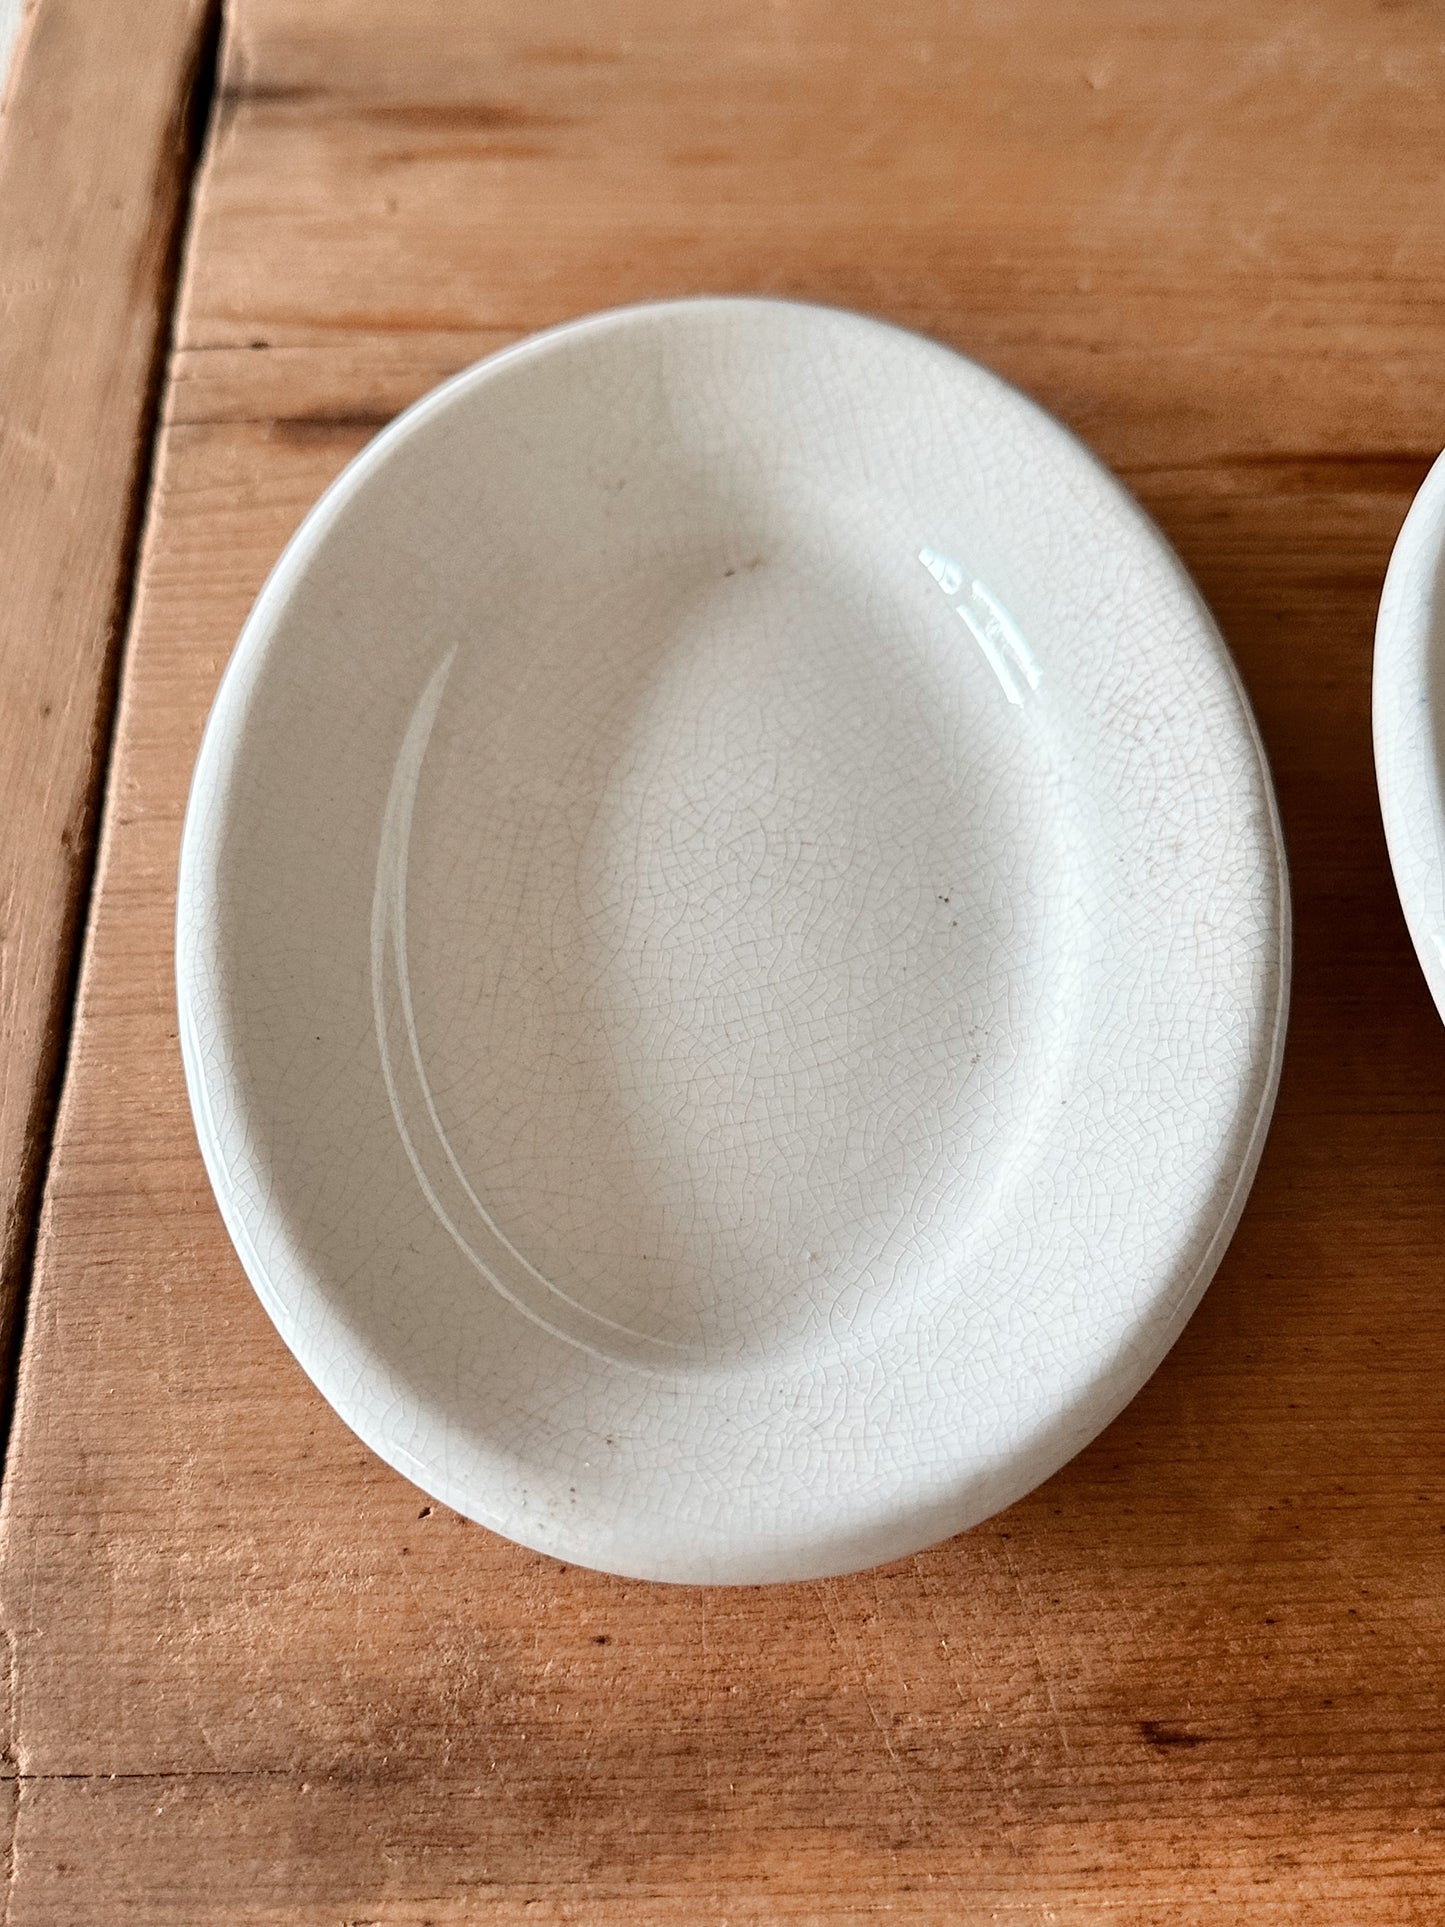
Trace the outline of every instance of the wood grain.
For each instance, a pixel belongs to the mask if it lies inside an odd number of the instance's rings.
[[[208,13],[206,0],[39,0],[20,49],[0,128],[0,494],[5,506],[0,634],[0,1290],[0,1380],[7,1394],[13,1335],[30,1254],[82,911],[93,859],[95,804],[111,721],[115,664],[135,555],[138,491],[149,448],[160,354],[171,312],[175,236],[192,170],[187,107]]]
[[[1370,625],[1390,542],[1445,427],[1445,242],[1437,191],[1445,108],[1437,16],[1424,5],[895,4],[542,0],[530,7],[237,0],[200,199],[125,678],[96,909],[41,1235],[0,1550],[13,1701],[10,1925],[323,1923],[1069,1923],[1071,1927],[1398,1927],[1439,1921],[1445,1860],[1445,1047],[1398,916],[1375,807],[1368,724]],[[1179,546],[1219,613],[1263,720],[1291,845],[1298,926],[1295,1014],[1279,1111],[1253,1200],[1217,1282],[1165,1366],[1112,1429],[1034,1496],[971,1535],[873,1574],[819,1586],[710,1592],[637,1586],[561,1567],[466,1526],[370,1458],[303,1382],[247,1287],[210,1201],[185,1112],[171,995],[173,876],[185,789],[206,706],[250,597],[305,507],[378,421],[445,372],[523,330],[605,302],[706,288],[769,289],[855,303],[927,328],[1020,380],[1122,469]]]

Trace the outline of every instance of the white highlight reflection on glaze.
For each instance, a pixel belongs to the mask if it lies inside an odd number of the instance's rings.
[[[954,612],[969,630],[1010,704],[1021,708],[1024,699],[1016,675],[1020,673],[1029,690],[1038,690],[1041,674],[1035,658],[1010,615],[978,579],[971,581],[965,600],[952,604]],[[955,597],[963,585],[965,572],[959,564],[925,546],[918,557],[949,598]]]
[[[856,316],[780,303],[719,299],[624,311],[555,331],[461,375],[377,438],[310,516],[248,621],[206,732],[184,839],[177,940],[183,1047],[203,1153],[247,1271],[296,1356],[361,1437],[435,1497],[536,1548],[631,1575],[686,1580],[796,1579],[911,1551],[1010,1502],[1082,1445],[1143,1382],[1208,1282],[1247,1192],[1274,1093],[1287,987],[1288,911],[1274,802],[1247,704],[1206,611],[1152,526],[1077,442],[998,379],[932,344]]]

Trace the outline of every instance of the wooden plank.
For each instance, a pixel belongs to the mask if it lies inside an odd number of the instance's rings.
[[[0,639],[0,1149],[0,1383],[8,1390],[12,1341],[30,1253],[81,918],[92,867],[96,797],[109,739],[116,653],[127,604],[138,526],[138,491],[148,456],[160,359],[170,312],[178,218],[186,203],[193,157],[188,105],[209,13],[207,0],[40,0],[19,53],[0,128],[0,494],[5,503]]]
[[[931,0],[758,9],[721,0],[545,0],[529,9],[239,0],[199,211],[121,710],[93,934],[42,1228],[15,1449],[0,1511],[0,1588],[14,1684],[11,1927],[118,1921],[197,1927],[328,1922],[1038,1923],[1091,1927],[1425,1927],[1445,1881],[1445,1304],[1444,1039],[1408,950],[1377,825],[1368,731],[1370,623],[1390,542],[1445,423],[1445,251],[1433,164],[1445,123],[1434,19],[1411,9],[1014,4],[958,19]],[[964,1539],[858,1579],[787,1589],[664,1590],[568,1570],[467,1526],[373,1461],[308,1389],[247,1288],[210,1201],[186,1116],[170,988],[174,867],[186,784],[208,699],[251,595],[307,505],[380,417],[471,355],[587,305],[708,286],[776,289],[857,302],[934,329],[1028,385],[1124,470],[1182,550],[1219,611],[1263,719],[1292,846],[1299,942],[1295,1018],[1279,1113],[1253,1201],[1217,1282],[1166,1365],[1112,1429],[1033,1497]]]

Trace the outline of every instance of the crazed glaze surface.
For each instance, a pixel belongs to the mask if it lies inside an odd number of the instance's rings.
[[[804,1578],[876,1563],[977,1522],[1055,1470],[1133,1396],[1195,1305],[1239,1216],[1274,1096],[1287,993],[1287,897],[1274,800],[1249,710],[1208,612],[1143,512],[1063,429],[994,376],[934,344],[854,315],[781,303],[715,299],[619,312],[553,331],[457,377],[377,438],[310,515],[257,604],[221,688],[199,760],[184,840],[177,938],[182,1040],[199,1135],[224,1216],[252,1281],[304,1368],[362,1438],[432,1495],[531,1547],[630,1575],[692,1581]]]
[[[1438,1009],[1445,1016],[1445,714],[1445,459],[1442,455],[1428,475],[1401,529],[1387,574],[1378,617],[1373,687],[1373,719],[1377,775],[1392,867],[1411,936]]]

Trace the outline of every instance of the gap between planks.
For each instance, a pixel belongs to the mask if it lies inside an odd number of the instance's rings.
[[[0,345],[0,472],[8,507],[7,601],[0,615],[0,1093],[0,1439],[7,1457],[28,1292],[92,895],[125,636],[130,625],[194,187],[213,118],[222,0],[40,0],[21,31],[0,131],[0,312],[5,320]]]

